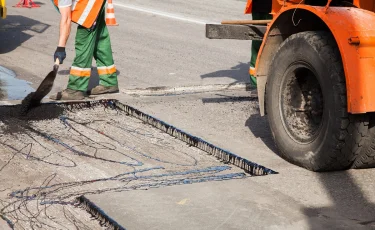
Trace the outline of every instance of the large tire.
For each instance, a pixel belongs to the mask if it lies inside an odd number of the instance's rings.
[[[274,140],[279,150],[281,157],[292,163],[313,171],[327,171],[344,170],[350,168],[361,149],[368,130],[368,115],[352,115],[347,112],[346,87],[342,63],[338,49],[334,39],[331,34],[323,31],[309,31],[292,35],[282,43],[271,63],[266,90],[266,109],[270,126]]]
[[[365,144],[362,148],[361,152],[357,157],[354,163],[352,168],[358,169],[362,169],[371,168],[375,167],[375,114],[371,112],[370,116],[370,120],[369,125],[368,134],[365,140]]]

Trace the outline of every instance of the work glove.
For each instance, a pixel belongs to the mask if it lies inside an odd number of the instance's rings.
[[[63,62],[66,57],[65,47],[60,47],[58,46],[54,54],[54,61],[55,63],[56,59],[59,59],[60,64],[63,64]]]

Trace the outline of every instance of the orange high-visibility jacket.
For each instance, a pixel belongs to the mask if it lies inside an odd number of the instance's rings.
[[[71,7],[72,7],[72,21],[86,28],[91,28],[91,27],[94,23],[96,20],[100,10],[105,0],[76,0]],[[54,5],[58,8],[58,0],[53,0]]]

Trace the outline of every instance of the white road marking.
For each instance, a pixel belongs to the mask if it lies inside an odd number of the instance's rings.
[[[147,13],[164,17],[181,21],[198,24],[204,25],[210,23],[208,22],[199,20],[185,17],[180,15],[173,14],[167,13],[169,12],[164,12],[151,9],[130,5],[125,4],[113,3],[113,5],[128,9],[141,12]]]

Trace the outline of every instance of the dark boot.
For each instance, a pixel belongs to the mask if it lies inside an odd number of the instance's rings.
[[[93,95],[105,94],[110,93],[118,93],[119,91],[119,89],[117,85],[115,86],[107,86],[99,85],[97,86],[92,89],[90,94]]]
[[[81,91],[69,89],[66,89],[62,91],[50,96],[50,99],[55,100],[83,100],[85,97],[83,92]]]

